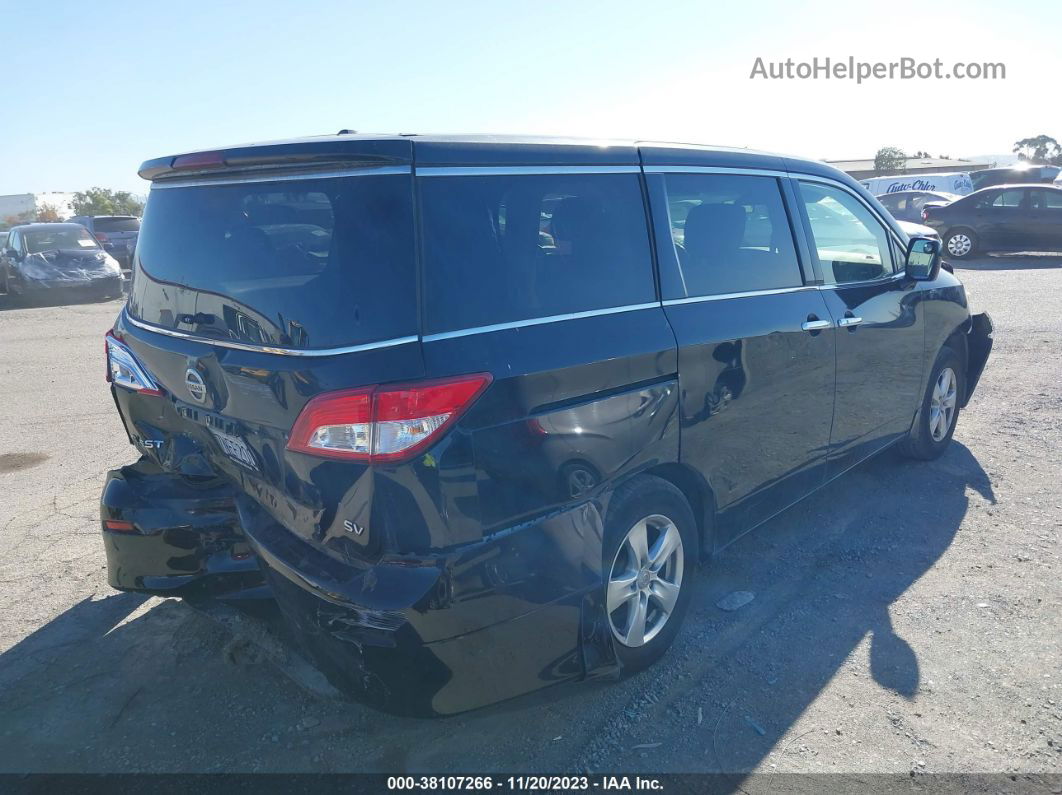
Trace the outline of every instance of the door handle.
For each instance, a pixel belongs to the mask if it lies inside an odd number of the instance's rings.
[[[854,328],[863,322],[862,317],[851,316],[841,318],[837,322],[838,327],[850,327]]]
[[[809,316],[809,319],[801,324],[802,330],[807,331],[814,332],[832,327],[831,321],[818,319],[813,316]]]

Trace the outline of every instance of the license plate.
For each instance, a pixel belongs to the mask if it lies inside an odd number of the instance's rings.
[[[253,453],[244,440],[238,437],[220,431],[213,428],[208,428],[222,449],[227,455],[238,463],[257,472],[258,467]]]

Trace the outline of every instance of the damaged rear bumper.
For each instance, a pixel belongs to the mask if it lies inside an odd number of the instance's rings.
[[[101,497],[101,520],[109,584],[116,589],[175,596],[224,595],[231,597],[268,597],[262,575],[240,530],[231,486],[216,484],[197,486],[162,471],[145,458],[135,464],[109,471]]]
[[[986,365],[993,346],[993,324],[988,313],[980,313],[971,316],[970,328],[967,334],[967,346],[968,356],[966,378],[966,385],[961,406],[965,407],[973,393],[978,383]]]
[[[312,657],[334,684],[353,697],[387,712],[423,716],[452,714],[491,704],[568,680],[618,673],[600,598],[600,516],[592,505],[581,506],[535,521],[449,553],[417,557],[384,557],[373,563],[340,562],[294,536],[248,500],[239,500],[241,522],[281,609]]]
[[[118,589],[176,596],[274,597],[299,641],[332,683],[350,696],[387,712],[420,716],[455,714],[502,701],[564,681],[618,674],[601,589],[601,506],[589,502],[495,533],[486,540],[427,555],[386,555],[372,561],[337,559],[296,536],[253,501],[222,480],[200,485],[166,472],[146,459],[109,473],[100,503],[110,585]]]

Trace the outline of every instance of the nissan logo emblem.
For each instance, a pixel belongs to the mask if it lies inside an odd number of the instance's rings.
[[[185,376],[185,385],[189,393],[194,400],[201,403],[205,402],[207,392],[205,382],[198,372],[194,369],[187,369]]]

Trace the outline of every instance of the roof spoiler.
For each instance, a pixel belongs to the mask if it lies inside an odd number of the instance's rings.
[[[403,165],[410,165],[413,160],[412,142],[405,140],[383,139],[357,139],[339,140],[331,138],[237,147],[210,151],[200,151],[145,161],[138,170],[139,176],[152,182],[193,177],[231,175],[249,172],[261,172],[299,170],[317,170],[329,166],[341,166],[347,168]]]

